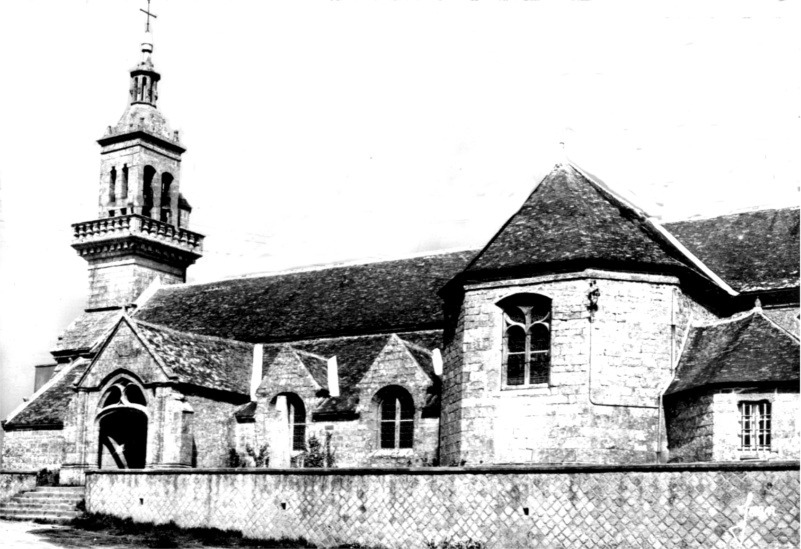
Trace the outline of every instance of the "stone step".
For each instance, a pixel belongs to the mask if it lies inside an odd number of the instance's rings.
[[[55,516],[48,514],[44,514],[32,512],[28,514],[8,514],[0,513],[0,520],[21,521],[34,521],[46,523],[62,523],[60,524],[69,523],[74,518],[80,515],[80,514],[65,516]]]
[[[57,496],[43,495],[36,492],[28,492],[18,495],[12,498],[18,500],[33,501],[45,503],[48,502],[77,502],[85,498],[82,496]]]
[[[85,492],[85,486],[39,486],[34,490],[42,492]]]
[[[80,511],[74,510],[67,510],[51,511],[31,509],[5,509],[0,512],[0,518],[7,517],[14,517],[34,515],[57,518],[67,518],[67,519],[76,517],[82,514]]]
[[[77,503],[48,503],[43,505],[39,503],[33,503],[16,500],[18,501],[8,501],[0,504],[0,511],[8,509],[35,509],[58,510],[67,510],[71,511],[76,509]]]

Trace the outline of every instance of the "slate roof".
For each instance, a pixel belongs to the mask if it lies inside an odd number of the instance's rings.
[[[793,208],[764,210],[721,216],[709,219],[693,220],[665,224],[666,228],[686,247],[738,291],[747,292],[799,287],[799,208]]]
[[[436,292],[466,265],[475,252],[456,252],[421,257],[358,265],[333,267],[317,270],[240,278],[201,284],[170,286],[159,289],[134,315],[137,319],[171,327],[178,330],[256,343],[267,343],[348,335],[384,333],[442,328],[443,323],[442,302]]]
[[[69,325],[59,337],[54,354],[69,354],[87,351],[100,341],[105,334],[114,326],[121,315],[120,310],[110,310],[106,311],[100,311],[84,312]]]
[[[567,162],[558,165],[540,183],[519,209],[466,268],[463,277],[468,280],[481,278],[485,276],[496,277],[511,273],[525,275],[588,267],[633,269],[648,272],[700,272],[697,266],[662,233],[645,215],[618,197],[602,184]]]
[[[83,359],[78,359],[76,363],[66,368],[70,368],[47,389],[28,403],[21,411],[4,424],[4,430],[39,428],[62,428],[69,402],[74,393],[72,387],[86,370],[90,361]]]
[[[252,345],[236,341],[180,332],[165,327],[139,321],[134,323],[138,332],[146,341],[158,356],[177,376],[179,382],[210,389],[249,395],[253,354]]]
[[[328,390],[327,375],[327,360],[336,355],[339,376],[340,396],[327,398],[314,410],[314,414],[320,416],[346,416],[354,414],[359,401],[356,387],[391,338],[391,334],[316,340],[292,343],[291,345],[318,384]],[[430,349],[441,347],[442,337],[440,330],[434,331],[397,334],[418,364],[432,378],[432,383],[438,390],[438,378],[434,375]],[[263,368],[265,373],[279,352],[281,345],[265,346]]]
[[[672,394],[700,387],[792,383],[797,387],[799,382],[799,341],[765,317],[761,312],[753,312],[741,318],[709,326],[692,328],[680,360],[675,379],[665,393]]]

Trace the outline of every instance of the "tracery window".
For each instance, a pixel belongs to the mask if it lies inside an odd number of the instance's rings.
[[[523,386],[549,383],[550,379],[551,308],[551,298],[537,294],[525,293],[507,297],[497,304],[503,311],[504,324],[503,369],[504,385],[509,386]]]
[[[414,431],[414,403],[412,397],[405,389],[395,386],[383,388],[378,394],[379,430],[379,448],[384,449],[400,449],[413,447]]]
[[[755,451],[769,451],[771,444],[771,404],[767,401],[743,401],[738,404],[740,415],[740,450]]]

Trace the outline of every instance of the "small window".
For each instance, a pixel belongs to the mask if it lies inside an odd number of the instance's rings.
[[[769,451],[771,444],[771,403],[766,401],[751,402],[745,401],[738,404],[740,415],[740,450],[751,451]]]
[[[537,294],[518,294],[504,299],[498,305],[503,310],[504,326],[504,345],[503,349],[504,381],[506,386],[523,386],[550,383],[551,305],[551,299]]]
[[[307,448],[305,444],[306,418],[305,407],[302,400],[296,394],[286,394],[287,408],[287,416],[289,424],[290,447],[294,451],[303,451]]]
[[[412,448],[414,436],[414,403],[408,392],[399,387],[389,387],[382,390],[379,394],[379,435],[380,449],[393,449]]]

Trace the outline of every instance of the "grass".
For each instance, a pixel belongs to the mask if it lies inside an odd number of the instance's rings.
[[[182,528],[173,523],[163,524],[137,523],[129,519],[123,519],[107,515],[88,513],[71,521],[71,528],[63,529],[42,530],[35,533],[46,537],[48,542],[67,548],[84,548],[110,546],[118,547],[122,546],[156,548],[202,548],[206,547],[225,548],[305,549],[318,547],[302,538],[290,539],[272,539],[268,540],[248,538],[238,531],[213,528]],[[341,545],[336,549],[379,549],[358,545]]]

